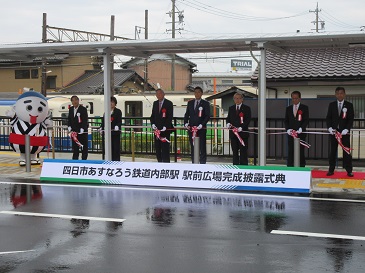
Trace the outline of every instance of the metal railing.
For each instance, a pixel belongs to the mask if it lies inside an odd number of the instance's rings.
[[[121,129],[121,154],[133,154],[154,155],[154,135],[149,122],[149,118],[136,118],[123,118],[123,125]],[[230,147],[229,134],[228,130],[224,130],[226,123],[224,118],[216,118],[210,120],[207,126],[207,155],[213,157],[231,157],[232,153]],[[286,159],[287,153],[287,135],[284,128],[284,119],[267,119],[266,123],[267,125],[266,154],[268,159]],[[307,142],[311,144],[311,148],[305,150],[307,159],[316,159],[327,160],[329,153],[329,136],[327,132],[325,119],[312,119],[309,124],[307,131],[323,134],[308,134]],[[178,156],[190,158],[190,147],[188,133],[183,127],[183,118],[174,118],[173,122],[175,127],[171,135],[171,154],[175,156],[175,162]],[[67,127],[67,119],[63,118],[53,118],[53,128],[49,130],[49,136],[53,136],[50,144],[55,152],[71,152],[71,140],[68,134]],[[364,127],[365,123],[365,119],[357,119],[354,123],[351,140],[353,150],[352,153],[354,159],[365,159],[365,143],[362,138],[365,136],[365,129],[359,129]],[[89,120],[88,148],[90,153],[98,153],[103,154],[104,144],[104,139],[98,130],[101,124],[101,119],[91,118]],[[248,156],[253,159],[253,163],[256,163],[258,153],[257,118],[251,121],[250,133],[251,132],[248,142]],[[11,131],[10,119],[6,117],[0,117],[0,150],[11,150],[8,141],[8,137]]]

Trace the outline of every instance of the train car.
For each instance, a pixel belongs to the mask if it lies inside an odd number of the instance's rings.
[[[156,100],[155,94],[149,93],[147,94],[140,94],[116,95],[117,100],[118,102],[117,107],[122,110],[123,117],[150,117],[152,110],[153,101]],[[71,106],[70,95],[49,95],[47,96],[51,116],[55,118],[64,118],[68,116],[69,107]],[[97,118],[102,117],[104,112],[104,95],[78,95],[81,104],[87,108],[89,116]],[[166,98],[172,101],[174,105],[174,116],[180,118],[184,116],[186,109],[187,102],[192,99],[194,99],[194,93],[186,93],[184,94],[166,94]],[[15,104],[16,100],[0,100],[0,116],[6,116],[6,111],[10,109]],[[211,104],[211,113],[213,113],[213,109],[216,108],[217,117],[223,117],[223,111],[220,102],[215,105]]]

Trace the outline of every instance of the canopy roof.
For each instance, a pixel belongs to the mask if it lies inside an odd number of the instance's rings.
[[[109,53],[140,57],[146,57],[153,54],[170,53],[194,53],[221,52],[259,50],[264,47],[271,51],[285,52],[285,50],[295,48],[317,48],[340,47],[365,46],[365,32],[339,32],[317,33],[306,33],[284,34],[276,35],[270,34],[258,36],[252,35],[226,38],[184,39],[148,40],[129,40],[117,41],[83,42],[53,43],[18,44],[0,45],[0,59],[32,59],[37,57],[58,56],[66,55],[73,56],[87,55],[92,56],[102,55],[107,48]]]

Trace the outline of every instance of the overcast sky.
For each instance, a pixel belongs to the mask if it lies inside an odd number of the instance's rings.
[[[149,10],[149,39],[165,39],[171,37],[171,32],[165,31],[171,28],[171,24],[166,23],[172,20],[167,13],[171,10],[171,0],[109,0],[105,1],[95,0],[63,0],[59,1],[41,0],[15,0],[2,3],[2,14],[0,18],[0,44],[28,42],[41,42],[42,13],[47,13],[47,24],[50,26],[88,31],[108,34],[110,30],[110,16],[115,14],[115,35],[131,38],[135,38],[135,26],[144,26],[144,10]],[[303,1],[293,0],[257,0],[253,1],[241,0],[176,0],[177,10],[183,11],[184,23],[176,26],[185,29],[176,33],[176,38],[229,37],[246,34],[279,33],[295,33],[298,29],[302,32],[313,32],[315,16],[314,12],[317,2],[310,0]],[[365,5],[365,0],[323,0],[318,3],[320,11],[319,16],[320,20],[325,22],[325,31],[358,31],[365,23],[364,15]],[[205,60],[193,59],[192,61],[198,64],[199,72],[226,72],[230,70],[230,59],[211,59]],[[205,57],[202,53],[193,57]],[[228,54],[221,53],[217,56],[227,56]],[[233,58],[239,57],[240,53],[236,53]],[[121,60],[129,59],[122,56]],[[145,35],[141,33],[141,39]]]

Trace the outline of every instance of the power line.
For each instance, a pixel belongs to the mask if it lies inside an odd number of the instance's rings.
[[[203,12],[218,16],[237,20],[250,21],[269,21],[286,19],[300,16],[304,15],[308,13],[307,11],[304,11],[300,13],[294,15],[281,17],[276,17],[272,18],[268,17],[261,17],[245,15],[221,9],[205,4],[201,2],[197,1],[192,2],[188,0],[178,0],[180,3]]]

